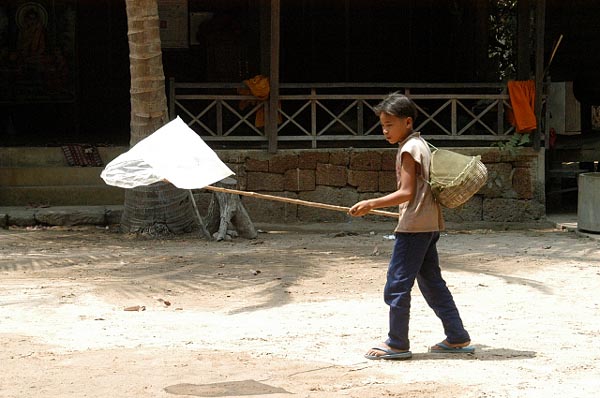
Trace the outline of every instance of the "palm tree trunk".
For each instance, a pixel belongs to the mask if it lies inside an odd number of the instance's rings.
[[[131,96],[131,126],[130,146],[132,146],[158,129],[168,122],[168,111],[165,90],[165,81],[162,58],[157,0],[125,0],[128,24],[128,38],[130,54]],[[187,191],[179,189],[168,183],[159,183],[148,186],[126,190],[124,211],[121,221],[121,231],[126,232],[145,232],[154,235],[188,232],[196,227],[192,204]]]

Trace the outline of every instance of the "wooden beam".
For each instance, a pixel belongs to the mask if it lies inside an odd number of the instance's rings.
[[[535,73],[535,86],[536,91],[535,100],[535,113],[537,120],[537,128],[534,135],[533,145],[536,151],[540,149],[542,126],[542,98],[544,94],[543,90],[544,86],[544,59],[545,23],[546,0],[537,0],[536,3],[535,19],[536,23],[536,54],[535,58],[536,62]]]
[[[277,139],[279,92],[279,80],[280,76],[279,72],[280,44],[280,21],[281,5],[280,0],[271,0],[270,25],[270,66],[269,70],[270,92],[268,110],[268,119],[265,127],[268,138],[268,151],[274,154],[277,150]]]
[[[519,0],[517,3],[517,68],[516,72],[517,74],[517,80],[529,80],[531,71],[530,58],[530,43],[529,39],[530,31],[530,0]]]
[[[269,75],[270,59],[270,11],[270,0],[259,0],[259,4],[260,10],[259,9],[260,29],[260,74],[267,76]]]

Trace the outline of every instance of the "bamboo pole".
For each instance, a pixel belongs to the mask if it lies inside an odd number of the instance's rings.
[[[201,227],[202,232],[204,235],[208,240],[212,240],[212,236],[211,235],[207,229],[205,224],[199,212],[195,199],[193,195],[192,190],[188,190],[190,199],[192,203],[197,219],[198,218],[200,229]]]
[[[333,205],[290,198],[256,193],[249,191],[244,191],[212,186],[207,186],[203,188],[205,189],[218,192],[228,193],[268,200],[277,201],[295,204],[304,206],[320,208],[330,210],[348,212],[350,208],[348,207]],[[399,214],[397,213],[379,210],[372,210],[367,214],[370,214],[398,218]]]

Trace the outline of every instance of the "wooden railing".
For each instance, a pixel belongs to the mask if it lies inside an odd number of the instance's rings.
[[[381,140],[379,121],[372,108],[387,94],[393,91],[400,91],[410,96],[418,106],[417,130],[430,140],[445,140],[479,142],[505,141],[509,139],[515,129],[506,121],[505,111],[511,107],[505,84],[484,84],[330,83],[313,83],[301,84],[281,83],[279,95],[279,110],[280,122],[277,129],[277,142],[286,142],[287,147],[309,147],[329,146],[343,143],[355,147],[372,145],[372,140]],[[224,147],[236,143],[237,147],[269,141],[264,127],[256,127],[257,114],[268,111],[268,101],[259,101],[252,96],[238,94],[238,89],[243,88],[241,83],[181,83],[171,79],[169,86],[169,107],[171,119],[178,115],[206,141],[218,142]]]

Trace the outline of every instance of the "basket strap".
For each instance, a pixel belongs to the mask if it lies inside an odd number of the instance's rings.
[[[436,150],[438,150],[438,148],[433,145],[428,141],[426,140],[424,140],[428,145],[431,149]]]
[[[430,141],[424,140],[428,145],[431,149],[433,149],[432,153],[433,155],[433,151],[437,151],[439,149],[429,142]],[[420,175],[421,179],[430,186],[430,190],[432,186],[432,185],[431,181],[424,178],[423,175]],[[437,197],[437,195],[433,194],[434,201],[439,203],[439,201]],[[430,165],[429,172],[431,178],[431,163]]]
[[[427,180],[421,175],[420,178],[427,184],[431,187],[431,182]]]
[[[438,150],[438,148],[433,145],[428,141],[424,139],[423,139],[431,149],[436,150]],[[428,180],[426,180],[421,174],[421,177],[427,184],[431,186],[431,182]],[[429,172],[431,176],[431,162],[430,160],[430,163]]]

